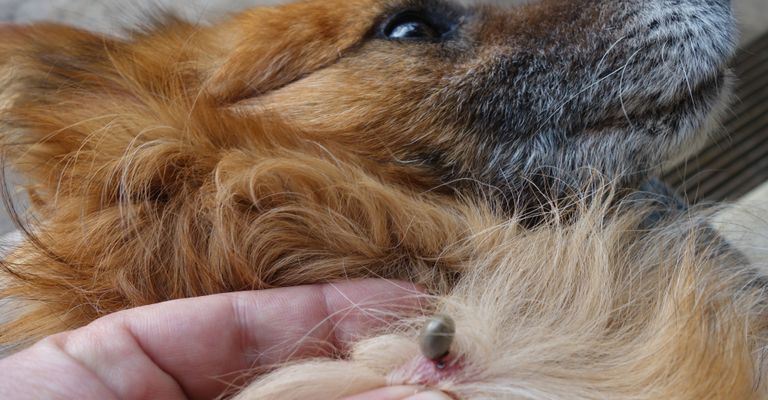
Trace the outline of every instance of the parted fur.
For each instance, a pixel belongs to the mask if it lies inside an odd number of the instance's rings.
[[[734,46],[728,1],[549,1],[519,7],[465,6],[434,0],[319,0],[248,11],[207,27],[167,18],[145,31],[116,39],[57,25],[0,28],[0,104],[3,156],[25,179],[32,210],[23,225],[27,239],[4,260],[1,296],[24,309],[0,327],[0,345],[24,346],[43,336],[79,326],[121,309],[183,297],[375,276],[408,280],[424,285],[459,323],[459,373],[422,382],[466,398],[758,398],[765,393],[762,376],[764,281],[714,236],[695,232],[703,223],[683,214],[648,231],[644,205],[628,207],[627,196],[663,162],[701,141],[728,94],[726,61]],[[416,355],[411,333],[417,322],[405,322],[392,334],[361,343],[349,361],[293,367],[266,378],[243,393],[246,398],[306,398],[307,388],[322,386],[329,398],[375,386],[423,379],[407,365]],[[434,28],[426,38],[392,38],[390,25],[413,18]],[[332,385],[341,373],[356,377],[348,387]]]

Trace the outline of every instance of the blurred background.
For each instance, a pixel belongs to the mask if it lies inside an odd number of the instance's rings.
[[[725,236],[744,250],[755,260],[768,265],[768,169],[768,0],[732,0],[733,7],[741,32],[740,50],[732,63],[738,80],[731,116],[722,124],[726,133],[693,157],[668,167],[663,177],[666,182],[693,203],[725,201],[733,205],[719,215],[715,223]],[[44,20],[62,22],[108,33],[119,34],[122,28],[141,24],[143,14],[161,9],[191,20],[203,22],[249,6],[281,3],[283,0],[0,0],[0,22],[25,23]],[[14,230],[4,212],[0,210],[0,234]],[[537,0],[495,0],[496,3],[517,3]]]

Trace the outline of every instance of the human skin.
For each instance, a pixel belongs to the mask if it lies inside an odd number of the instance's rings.
[[[348,342],[385,321],[389,311],[419,310],[420,292],[411,284],[384,280],[360,281],[225,294],[160,303],[116,313],[100,319],[82,328],[47,337],[29,348],[0,361],[0,398],[11,400],[34,399],[207,399],[217,397],[235,385],[242,384],[243,371],[257,371],[293,359],[332,354],[343,350]],[[446,399],[442,394],[422,391],[419,387],[390,387],[355,396],[346,400]]]

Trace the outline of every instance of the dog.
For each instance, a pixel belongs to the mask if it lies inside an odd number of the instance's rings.
[[[413,281],[446,301],[443,307],[457,319],[458,375],[427,374],[418,379],[402,364],[383,363],[369,382],[386,383],[390,373],[448,390],[463,398],[756,398],[765,391],[760,377],[763,325],[762,282],[748,263],[726,253],[719,241],[689,227],[687,212],[653,229],[623,214],[645,215],[644,206],[622,214],[637,188],[666,161],[697,146],[725,108],[730,79],[726,65],[735,45],[729,1],[547,0],[523,6],[460,5],[441,0],[318,0],[248,10],[209,27],[164,17],[149,28],[118,39],[51,24],[1,27],[3,153],[13,169],[26,178],[32,218],[22,224],[27,239],[5,259],[2,296],[23,305],[23,311],[0,328],[0,343],[22,347],[46,335],[79,327],[114,311],[178,298],[375,276]],[[253,398],[303,398],[298,386],[273,383],[300,374],[285,370],[242,393]],[[548,330],[559,317],[551,358],[544,357],[541,336],[524,346],[506,332],[520,328],[519,315],[536,332]],[[470,344],[473,337],[489,346],[520,346],[533,352],[532,364],[516,364],[513,349],[499,353],[506,364],[495,370],[476,370],[496,365],[489,349]],[[473,336],[460,329],[475,321],[487,335]],[[355,357],[341,369],[374,368]],[[474,318],[472,311],[493,310],[498,320]],[[400,336],[398,356],[410,355],[407,336]],[[513,255],[530,262],[528,268],[505,257]],[[533,293],[524,307],[517,295]],[[695,360],[714,363],[703,371]],[[536,262],[524,254],[535,248]],[[666,242],[667,253],[653,247]],[[553,307],[532,307],[551,300]]]

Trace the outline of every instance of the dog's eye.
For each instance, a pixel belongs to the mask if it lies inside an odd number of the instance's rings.
[[[394,40],[434,40],[439,38],[442,34],[438,28],[424,18],[413,13],[406,13],[395,16],[387,22],[383,30],[383,34],[387,39]]]

